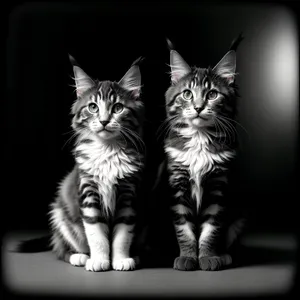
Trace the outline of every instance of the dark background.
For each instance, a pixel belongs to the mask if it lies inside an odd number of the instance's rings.
[[[9,17],[6,64],[7,82],[7,96],[2,105],[2,117],[4,131],[2,164],[4,168],[2,180],[2,202],[6,205],[1,214],[5,221],[4,231],[16,229],[48,229],[47,213],[49,204],[55,195],[57,184],[73,167],[72,140],[67,142],[70,137],[71,123],[70,108],[75,96],[72,78],[72,68],[68,59],[68,53],[72,54],[81,66],[91,77],[119,81],[134,60],[140,56],[146,57],[141,66],[143,88],[142,95],[146,108],[145,139],[149,155],[146,181],[149,188],[155,179],[157,166],[162,156],[162,140],[157,140],[157,130],[164,118],[164,94],[171,81],[168,74],[169,52],[165,40],[167,36],[174,44],[176,49],[189,64],[203,67],[214,66],[228,50],[233,39],[242,31],[245,37],[237,52],[237,82],[240,88],[239,121],[245,129],[237,127],[241,143],[235,179],[235,201],[249,211],[252,230],[290,231],[294,229],[298,183],[296,177],[298,126],[298,30],[297,17],[293,12],[294,6],[272,3],[193,4],[188,2],[181,4],[133,4],[120,2],[112,4],[31,4],[21,5],[13,9]]]

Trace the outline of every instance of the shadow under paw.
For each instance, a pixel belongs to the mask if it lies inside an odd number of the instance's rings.
[[[226,254],[225,255],[219,256],[207,256],[199,258],[199,266],[201,270],[208,271],[215,271],[219,270],[224,269],[228,266],[232,264],[232,259],[230,255]]]
[[[181,256],[179,257],[178,257],[174,260],[174,264],[173,268],[177,270],[186,271],[190,271],[198,269],[198,263],[197,259],[191,257],[187,257]]]

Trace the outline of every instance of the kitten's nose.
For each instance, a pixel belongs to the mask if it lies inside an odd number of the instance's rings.
[[[105,127],[109,122],[110,121],[100,121],[101,124]]]
[[[203,107],[194,107],[194,108],[198,114],[205,108]]]

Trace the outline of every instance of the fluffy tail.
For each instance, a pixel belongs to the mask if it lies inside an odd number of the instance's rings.
[[[132,64],[132,66],[137,65],[138,66],[143,62],[145,58],[141,56],[135,60]]]
[[[28,240],[20,241],[15,247],[12,251],[15,252],[27,253],[42,252],[51,250],[51,244],[50,246],[51,236],[49,235],[47,236],[45,236]]]

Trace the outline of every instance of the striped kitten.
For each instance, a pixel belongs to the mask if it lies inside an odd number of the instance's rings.
[[[172,194],[172,200],[171,207],[176,235],[180,250],[180,256],[175,259],[174,268],[180,270],[192,270],[200,268],[202,270],[218,270],[231,264],[232,260],[227,250],[243,224],[242,220],[233,222],[228,204],[227,189],[230,167],[236,154],[235,147],[228,135],[231,130],[228,124],[235,116],[236,108],[237,88],[235,84],[236,54],[235,50],[242,37],[233,44],[231,49],[213,69],[207,68],[190,67],[169,42],[170,50],[171,84],[165,95],[167,115],[170,131],[165,141],[164,148],[167,155],[167,167]]]
[[[75,78],[77,98],[72,107],[73,120],[72,127],[77,135],[74,153],[76,163],[74,168],[64,179],[60,185],[56,199],[51,205],[50,217],[52,230],[51,245],[58,258],[66,261],[75,266],[84,266],[87,271],[105,271],[111,268],[115,270],[132,270],[136,268],[136,262],[132,257],[130,252],[135,232],[137,195],[143,167],[143,155],[137,145],[141,141],[143,116],[143,104],[139,98],[140,94],[141,78],[139,66],[135,62],[119,82],[105,81],[93,81],[77,64],[71,56]]]

